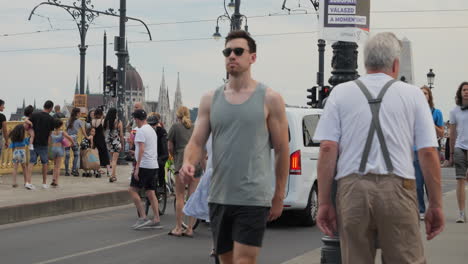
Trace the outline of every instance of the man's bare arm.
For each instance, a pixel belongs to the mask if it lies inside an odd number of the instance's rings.
[[[426,211],[425,219],[426,234],[427,240],[431,240],[443,231],[445,224],[445,220],[442,209],[442,195],[441,176],[440,165],[436,149],[432,147],[423,148],[418,151],[418,156],[426,186],[428,191],[427,191],[429,198],[429,207]]]
[[[418,150],[418,155],[425,183],[427,188],[427,192],[429,197],[429,207],[436,208],[442,208],[442,199],[441,176],[440,164],[437,153],[435,148],[430,147]]]
[[[319,201],[319,205],[332,205],[331,194],[332,185],[335,175],[337,158],[338,156],[338,142],[325,140],[321,141],[319,155],[317,166],[317,172]]]
[[[188,164],[194,166],[204,158],[203,155],[205,145],[211,132],[210,121],[210,113],[211,103],[214,92],[209,93],[204,95],[201,99],[199,110],[196,123],[194,129],[193,133],[185,149],[184,154],[184,164]]]
[[[288,130],[288,122],[286,117],[284,100],[279,94],[268,88],[266,96],[266,104],[268,111],[267,125],[271,137],[272,143],[275,153],[275,166],[276,184],[274,197],[283,200],[285,195],[285,188],[287,180],[289,168],[289,153]]]

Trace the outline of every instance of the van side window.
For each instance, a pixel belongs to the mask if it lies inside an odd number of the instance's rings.
[[[320,118],[320,115],[314,114],[316,115],[310,115],[304,116],[302,124],[303,138],[303,142],[305,147],[310,147],[317,146],[321,145],[319,141],[314,141],[312,138],[315,132],[318,122]]]

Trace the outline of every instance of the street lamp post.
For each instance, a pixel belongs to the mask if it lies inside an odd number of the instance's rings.
[[[433,69],[429,69],[431,70],[428,72],[426,76],[427,76],[427,82],[429,86],[430,89],[432,89],[434,84],[435,74],[433,71]]]
[[[245,25],[244,30],[248,33],[247,17],[241,14],[240,13],[240,7],[241,1],[239,0],[230,0],[230,2],[228,6],[230,10],[234,9],[232,16],[229,16],[229,14],[227,10],[225,5],[225,14],[218,16],[216,24],[215,33],[212,35],[215,40],[219,40],[222,36],[219,31],[219,20],[222,19],[229,19],[230,21],[230,31],[239,30],[241,29],[242,21],[242,19],[245,19]],[[226,80],[230,79],[229,78],[229,73],[226,73]]]
[[[76,23],[79,31],[80,37],[80,43],[78,47],[80,51],[80,88],[79,90],[80,94],[84,94],[85,84],[85,60],[87,47],[86,42],[86,37],[87,31],[90,25],[94,19],[100,15],[105,15],[119,17],[112,8],[104,11],[100,11],[91,9],[95,7],[91,4],[91,0],[79,0],[75,1],[72,5],[67,5],[61,4],[61,0],[47,0],[47,2],[43,2],[34,7],[29,16],[28,20],[30,20],[35,11],[39,6],[46,5],[54,6],[59,7],[64,9],[72,16]],[[136,18],[130,17],[126,17],[127,20],[132,20],[141,22],[146,28],[151,41],[151,34],[146,24],[141,20]],[[81,4],[78,4],[78,1],[80,1]]]

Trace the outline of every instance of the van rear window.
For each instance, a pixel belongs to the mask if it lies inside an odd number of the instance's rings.
[[[303,142],[305,147],[310,147],[317,146],[321,145],[319,141],[314,141],[312,138],[315,132],[318,122],[320,118],[320,115],[314,114],[316,115],[310,115],[304,116],[302,124],[303,138]]]

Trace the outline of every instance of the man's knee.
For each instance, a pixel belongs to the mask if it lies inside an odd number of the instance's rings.
[[[233,251],[231,251],[218,255],[219,261],[220,259],[221,264],[231,264],[235,263],[233,261]]]

